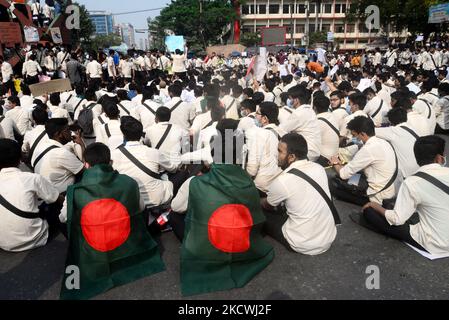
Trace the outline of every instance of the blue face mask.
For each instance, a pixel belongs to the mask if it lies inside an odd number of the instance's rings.
[[[346,111],[348,114],[352,114],[351,109],[351,105],[350,107],[349,101],[346,105]]]
[[[255,125],[258,127],[262,127],[262,123],[256,118],[254,120]]]
[[[51,119],[52,117],[52,112],[50,111],[48,111],[48,118]]]
[[[289,108],[293,108],[293,100],[289,99],[287,101],[287,107]]]

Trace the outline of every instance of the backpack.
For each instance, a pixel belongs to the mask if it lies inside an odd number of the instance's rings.
[[[79,114],[78,119],[78,123],[81,128],[82,128],[84,137],[88,137],[93,135],[94,134],[93,123],[93,112],[92,110],[96,103],[93,103],[86,107],[83,107]]]

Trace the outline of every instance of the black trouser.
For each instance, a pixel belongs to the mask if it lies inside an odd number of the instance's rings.
[[[186,214],[180,214],[175,212],[171,212],[168,217],[168,222],[172,228],[173,231],[175,235],[181,243],[183,242],[185,230],[185,220]]]
[[[38,75],[34,76],[27,76],[26,80],[26,84],[28,85],[31,85],[39,83],[39,79]]]
[[[370,201],[366,194],[364,195],[360,193],[362,192],[355,192],[349,189],[345,189],[343,185],[338,183],[337,184],[338,177],[331,179],[329,185],[332,196],[342,201],[347,202],[358,205],[359,206],[363,206]]]
[[[449,135],[449,129],[443,129],[437,124],[435,131],[435,134]]]
[[[67,225],[60,222],[59,217],[62,207],[62,205],[58,203],[48,204],[44,203],[38,208],[40,209],[39,214],[41,218],[46,220],[49,226],[49,232],[48,243],[52,240],[57,237],[60,231],[67,240]]]
[[[177,194],[180,188],[185,181],[189,178],[190,178],[190,173],[186,170],[182,170],[174,173],[167,173],[168,178],[173,184],[173,199]]]
[[[323,167],[325,168],[329,167],[329,159],[326,158],[321,155],[320,156],[315,162],[319,164]]]
[[[283,210],[276,209],[278,210],[271,212],[272,211],[262,210],[266,218],[263,229],[264,234],[269,236],[283,245],[290,251],[294,251],[288,242],[283,235],[282,228],[286,221],[287,221],[288,217],[287,213]]]
[[[368,208],[363,211],[363,215],[365,219],[370,225],[373,231],[401,241],[403,241],[415,247],[420,250],[427,251],[411,237],[410,232],[410,223],[408,220],[404,225],[398,226],[392,226],[387,222],[386,218],[378,213],[372,208]]]
[[[7,81],[9,82],[3,83],[3,89],[6,94],[10,89],[10,91],[12,96],[16,96],[17,94],[17,93],[15,89],[14,82],[11,80]]]

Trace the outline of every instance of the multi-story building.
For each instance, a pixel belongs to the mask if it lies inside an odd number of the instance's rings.
[[[135,32],[134,26],[128,23],[124,23],[126,24],[121,24],[119,25],[121,32],[120,32],[123,42],[127,44],[129,48],[136,47]]]
[[[104,11],[90,11],[89,14],[90,19],[94,25],[96,29],[96,35],[109,35],[114,33],[114,28],[113,30],[114,23],[112,14],[108,13]]]
[[[318,1],[312,0],[308,1],[300,0],[248,0],[245,4],[241,6],[241,31],[243,35],[246,32],[256,32],[265,27],[286,27],[286,43],[291,45],[293,33],[293,45],[298,46],[305,45],[307,41],[305,36],[316,31],[331,32],[333,33],[335,45],[341,50],[349,50],[364,49],[366,45],[381,38],[380,30],[368,30],[364,21],[356,21],[350,22],[346,17],[346,13],[349,9],[351,4],[351,0],[324,0]],[[400,34],[392,34],[392,36],[399,37],[406,37],[406,33]],[[307,15],[307,5],[309,9]]]

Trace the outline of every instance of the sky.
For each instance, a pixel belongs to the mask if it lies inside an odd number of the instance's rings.
[[[164,7],[172,1],[168,0],[93,0],[77,0],[78,3],[85,5],[88,10],[97,10],[106,11],[112,13],[120,13]],[[135,29],[147,29],[147,17],[156,17],[159,13],[159,11],[151,11],[147,12],[144,12],[132,14],[113,16],[116,23],[131,23]],[[139,45],[139,39],[146,38],[147,34],[136,33],[136,44]]]

